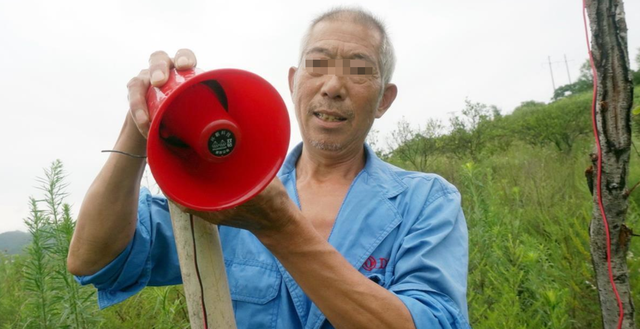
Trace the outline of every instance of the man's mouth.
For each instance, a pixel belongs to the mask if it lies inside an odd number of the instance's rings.
[[[347,119],[343,117],[335,116],[317,112],[314,112],[314,115],[318,118],[323,121],[330,122],[337,122],[346,121]]]

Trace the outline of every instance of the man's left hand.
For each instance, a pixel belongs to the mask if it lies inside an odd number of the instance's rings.
[[[234,227],[248,230],[255,234],[261,234],[261,235],[280,232],[289,225],[301,214],[298,208],[289,197],[285,188],[277,176],[262,192],[243,204],[234,208],[219,211],[209,212],[204,212],[186,208],[180,205],[177,206],[185,212],[199,217],[214,224]]]

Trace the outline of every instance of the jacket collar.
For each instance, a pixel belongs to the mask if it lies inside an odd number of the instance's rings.
[[[388,198],[391,198],[401,193],[407,187],[394,172],[394,167],[386,163],[380,159],[378,157],[368,144],[364,143],[365,153],[365,166],[363,170],[372,180],[383,195]],[[285,176],[295,171],[296,164],[302,152],[303,147],[303,143],[301,142],[288,154],[278,174],[279,177]]]

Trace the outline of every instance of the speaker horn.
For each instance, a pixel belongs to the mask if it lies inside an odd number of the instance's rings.
[[[198,70],[177,71],[171,70],[167,83],[160,88],[150,87],[147,93],[147,101],[151,122],[147,143],[148,162],[156,182],[168,198],[185,207],[200,211],[216,211],[231,208],[244,203],[263,190],[276,175],[286,156],[290,135],[289,117],[285,104],[275,88],[262,78],[250,72],[234,69],[221,69],[205,72]]]

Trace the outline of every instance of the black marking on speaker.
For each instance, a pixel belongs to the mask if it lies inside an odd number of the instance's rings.
[[[169,135],[169,133],[166,129],[164,123],[161,123],[160,127],[158,131],[160,138],[166,143],[171,146],[183,149],[189,148],[189,145],[177,137],[172,135]]]
[[[169,136],[165,138],[163,138],[164,143],[165,142],[171,146],[179,148],[189,148],[189,145],[184,142],[180,139],[174,136]]]
[[[236,138],[234,134],[230,130],[224,129],[220,129],[211,134],[208,141],[208,146],[209,150],[214,156],[223,157],[228,155],[232,152],[235,147],[236,143]]]
[[[229,111],[228,108],[228,100],[225,92],[223,88],[217,80],[207,80],[202,82],[200,82],[211,89],[216,95],[220,103],[227,112]]]

